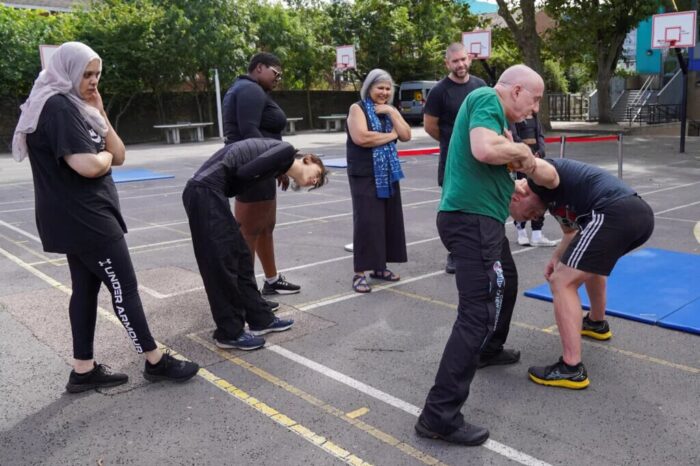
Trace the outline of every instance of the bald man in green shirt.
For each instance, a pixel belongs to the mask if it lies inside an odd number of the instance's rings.
[[[456,282],[459,295],[458,315],[445,348],[435,380],[415,428],[419,436],[465,445],[480,445],[488,439],[488,429],[467,423],[460,411],[468,396],[470,384],[478,367],[519,362],[520,354],[517,350],[503,349],[517,292],[517,274],[505,233],[505,223],[514,186],[510,171],[515,170],[528,174],[533,173],[538,164],[546,163],[534,157],[529,147],[522,143],[514,143],[508,130],[509,122],[520,122],[537,110],[544,91],[544,81],[535,71],[524,65],[516,65],[505,70],[494,88],[482,87],[471,92],[458,112],[449,146],[437,225],[442,242],[454,257],[456,268]]]

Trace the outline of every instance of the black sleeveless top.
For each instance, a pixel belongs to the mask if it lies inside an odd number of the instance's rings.
[[[346,132],[347,136],[346,145],[347,167],[347,174],[354,176],[374,176],[372,148],[366,147],[362,147],[354,143],[350,135],[349,130],[346,124]],[[355,102],[361,109],[367,122],[367,127],[370,128],[370,123],[365,109],[361,101]],[[386,115],[377,115],[384,129],[385,128],[388,116]]]

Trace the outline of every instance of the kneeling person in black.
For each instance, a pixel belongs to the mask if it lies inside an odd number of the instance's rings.
[[[549,282],[553,297],[554,310],[563,350],[563,356],[553,365],[529,368],[530,379],[539,384],[580,390],[590,385],[587,373],[581,359],[581,334],[600,340],[607,340],[613,335],[605,318],[607,278],[620,257],[645,243],[654,231],[654,215],[652,209],[628,185],[600,168],[572,160],[547,160],[550,164],[540,164],[527,181],[521,179],[511,201],[510,212],[515,221],[531,220],[540,216],[548,209],[561,225],[564,236],[545,269],[545,277]],[[584,283],[591,302],[591,311],[582,319],[582,309],[577,290]]]
[[[250,350],[262,347],[266,341],[260,335],[287,330],[293,325],[293,321],[276,318],[258,290],[255,282],[253,258],[230,208],[229,199],[244,191],[256,182],[285,174],[292,179],[295,187],[319,187],[325,184],[327,173],[320,159],[312,154],[301,155],[288,143],[272,139],[248,139],[225,146],[208,159],[188,182],[183,194],[183,201],[189,222],[195,254],[216,326],[213,336],[218,347]],[[250,332],[244,332],[245,321],[249,326]]]

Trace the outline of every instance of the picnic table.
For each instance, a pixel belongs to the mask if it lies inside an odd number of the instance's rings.
[[[343,131],[343,124],[347,117],[347,115],[343,114],[331,114],[333,115],[320,116],[317,118],[325,122],[325,132],[338,131]],[[333,128],[331,131],[331,122],[333,124]]]
[[[295,128],[296,121],[297,122],[303,121],[303,117],[289,117],[291,118],[287,118],[287,127],[285,131],[286,134],[292,135],[296,133]]]
[[[204,127],[212,125],[214,124],[211,122],[194,123],[186,122],[185,123],[167,124],[152,126],[156,129],[160,129],[164,131],[166,136],[166,142],[169,144],[178,144],[181,142],[180,135],[180,130],[192,130],[193,134],[192,141],[201,142],[204,140]]]

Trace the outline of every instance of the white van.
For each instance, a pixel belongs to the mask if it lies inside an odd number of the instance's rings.
[[[423,116],[423,111],[429,92],[437,83],[437,81],[409,81],[400,83],[399,98],[400,112],[406,121],[416,123],[422,122]]]

